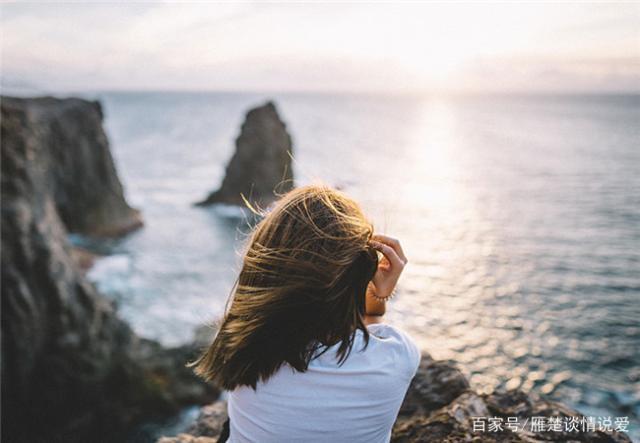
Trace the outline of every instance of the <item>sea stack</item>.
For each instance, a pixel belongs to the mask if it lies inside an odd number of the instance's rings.
[[[236,150],[226,169],[225,177],[220,188],[205,199],[196,204],[202,206],[218,203],[223,203],[235,205],[245,205],[243,196],[253,205],[263,207],[277,199],[278,195],[286,192],[293,188],[293,173],[291,165],[292,143],[284,123],[280,118],[273,102],[268,102],[263,105],[252,109],[247,113],[239,135],[236,140]]]
[[[198,354],[191,348],[164,349],[158,343],[137,337],[128,325],[117,316],[113,305],[86,280],[67,239],[69,231],[101,235],[123,233],[140,224],[139,214],[125,203],[101,122],[100,104],[78,99],[16,99],[1,97],[2,237],[2,324],[2,441],[13,442],[47,441],[124,441],[113,434],[147,417],[176,413],[183,405],[215,400],[218,391],[194,377],[184,363]]]

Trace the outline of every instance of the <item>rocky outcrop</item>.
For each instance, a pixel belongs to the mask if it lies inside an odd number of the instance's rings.
[[[559,418],[568,417],[583,417],[580,413],[555,402],[516,390],[483,395],[475,393],[470,387],[468,381],[453,361],[436,361],[425,354],[417,373],[408,391],[393,429],[391,443],[457,442],[566,442],[631,443],[629,437],[625,433],[596,431],[590,432],[568,432],[532,429],[529,420],[533,417]],[[226,417],[224,403],[219,401],[202,409],[198,418],[188,431],[177,436],[160,438],[157,443],[216,443]],[[505,423],[500,430],[490,430],[486,421],[484,432],[477,417],[498,418],[507,424],[509,417],[517,417],[521,426],[513,431]]]
[[[224,423],[227,418],[227,413],[226,402],[222,401],[216,401],[215,403],[202,407],[196,420],[185,433],[182,433],[175,437],[162,437],[156,443],[216,443],[222,431]]]
[[[97,441],[121,441],[116,435],[126,430],[127,426],[142,419],[174,413],[184,405],[212,401],[219,395],[214,389],[195,378],[185,363],[196,355],[196,350],[189,347],[166,349],[154,342],[138,338],[125,323],[118,318],[112,305],[86,280],[67,240],[68,229],[93,234],[124,232],[138,220],[137,214],[124,201],[100,123],[99,105],[81,100],[58,100],[46,98],[30,100],[2,99],[2,147],[1,151],[2,181],[2,442],[59,441]],[[72,180],[80,181],[76,192]],[[116,220],[109,219],[111,210]]]
[[[543,430],[532,427],[531,417],[543,417],[547,420],[552,417],[561,420],[572,417],[583,418],[582,414],[559,403],[548,400],[535,394],[514,390],[479,395],[469,387],[469,383],[453,361],[434,361],[428,355],[424,355],[419,369],[409,389],[398,418],[394,426],[391,441],[395,443],[411,443],[431,441],[463,442],[560,442],[575,441],[600,443],[631,442],[630,438],[624,433],[613,432],[564,432]],[[503,422],[502,430],[490,430],[488,419],[494,417]],[[518,427],[509,427],[506,423],[517,418]],[[487,420],[477,420],[482,416]]]
[[[284,193],[293,188],[293,175],[291,163],[292,142],[284,124],[278,114],[275,106],[271,101],[264,105],[250,110],[247,114],[236,142],[236,151],[226,169],[226,173],[220,189],[212,193],[204,200],[196,204],[203,206],[218,203],[225,203],[235,205],[244,205],[243,195],[251,204],[263,207],[274,201],[278,194]]]
[[[460,395],[470,389],[469,382],[459,369],[454,361],[435,361],[428,355],[424,355],[421,361],[420,366],[405,397],[399,413],[399,417],[420,416],[426,414],[450,403]]]
[[[122,186],[117,174],[107,138],[102,126],[103,113],[99,102],[91,102],[79,99],[59,99],[48,97],[29,99],[2,97],[3,133],[3,145],[29,147],[30,160],[38,163],[30,166],[40,170],[40,184],[48,189],[58,214],[68,231],[93,236],[117,236],[142,226],[142,218],[139,211],[130,207],[124,199]]]

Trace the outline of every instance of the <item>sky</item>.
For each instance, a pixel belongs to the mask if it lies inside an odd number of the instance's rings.
[[[474,2],[424,3],[324,2],[304,3],[282,2],[86,2],[8,3],[0,4],[1,42],[1,84],[3,91],[21,89],[55,92],[110,90],[190,90],[367,92],[640,92],[640,1],[623,3],[558,3]]]

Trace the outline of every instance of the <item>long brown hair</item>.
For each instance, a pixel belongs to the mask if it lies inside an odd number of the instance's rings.
[[[286,363],[298,371],[305,372],[311,359],[340,342],[336,354],[337,361],[342,364],[351,352],[357,330],[363,331],[366,346],[370,337],[363,322],[366,288],[377,269],[378,255],[368,244],[374,230],[357,203],[342,193],[325,186],[314,185],[295,189],[284,195],[257,225],[249,240],[242,267],[232,295],[231,303],[212,344],[193,365],[197,374],[227,390],[246,385],[255,389],[258,381],[265,381]]]

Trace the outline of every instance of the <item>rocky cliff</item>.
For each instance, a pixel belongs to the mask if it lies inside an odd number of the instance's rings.
[[[23,99],[2,97],[2,111],[7,120],[3,128],[3,145],[16,146],[23,144],[29,148],[30,161],[37,161],[36,166],[41,174],[38,179],[47,190],[55,204],[57,212],[68,231],[93,236],[117,236],[142,226],[141,213],[128,205],[124,198],[122,186],[117,174],[107,138],[102,125],[103,114],[100,103],[71,98],[63,100],[50,97]]]
[[[100,107],[97,103],[79,100],[1,98],[2,276],[2,442],[58,441],[93,441],[98,434],[101,441],[119,441],[117,434],[131,424],[145,418],[173,413],[186,404],[214,400],[218,395],[214,389],[197,380],[183,364],[196,353],[192,348],[164,349],[155,342],[138,338],[116,314],[113,307],[84,277],[67,241],[68,231],[99,235],[122,233],[140,224],[139,214],[125,203],[101,124]]]
[[[212,193],[197,205],[207,205],[217,203],[224,203],[236,205],[244,205],[243,196],[251,203],[264,207],[276,199],[276,193],[283,193],[293,189],[293,175],[291,163],[292,142],[284,124],[278,114],[275,106],[271,101],[264,105],[250,110],[246,115],[240,134],[236,140],[236,150],[231,160],[227,166],[225,176],[220,189]]]
[[[512,391],[482,395],[474,392],[463,374],[452,361],[435,361],[428,355],[423,355],[420,367],[408,391],[393,429],[391,442],[403,443],[447,442],[452,443],[464,442],[507,443],[559,442],[628,443],[632,442],[626,434],[613,431],[570,432],[531,428],[531,417],[553,417],[561,422],[565,418],[574,417],[581,418],[581,414],[560,404],[537,396],[519,391]],[[199,417],[187,432],[174,437],[159,438],[158,443],[216,443],[227,415],[225,402],[219,401],[202,408]],[[485,429],[481,429],[481,421],[473,417],[498,418],[503,424],[500,430],[493,431],[489,428],[488,420],[484,422]],[[520,428],[511,430],[506,423],[516,417]]]

